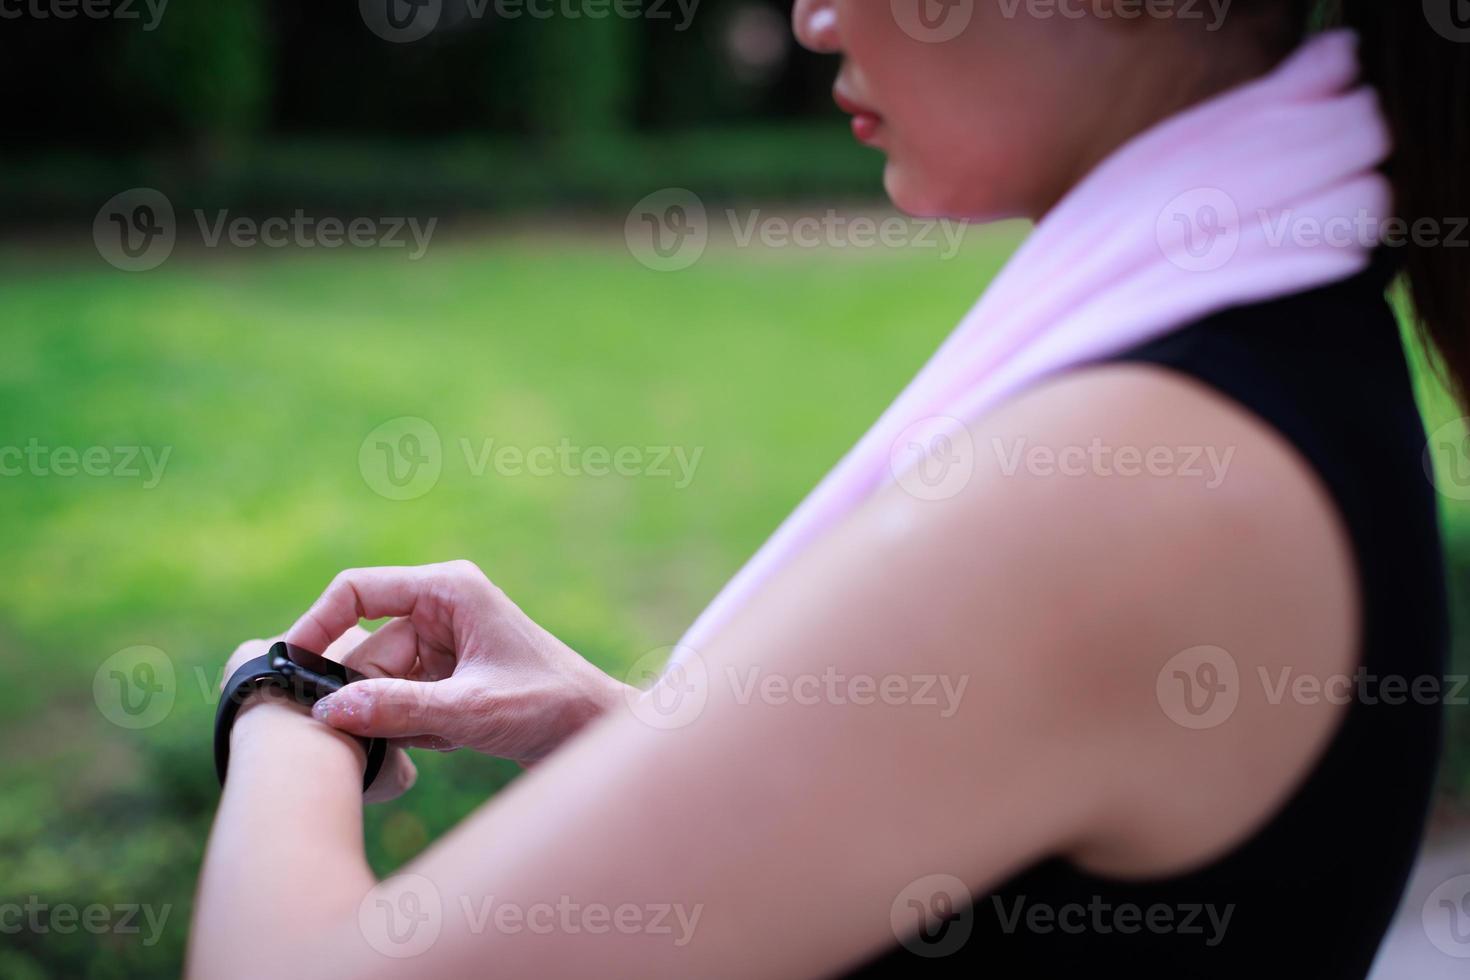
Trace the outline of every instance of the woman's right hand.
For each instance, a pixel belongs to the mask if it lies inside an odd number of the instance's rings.
[[[465,747],[528,765],[545,757],[581,728],[635,690],[602,672],[530,619],[470,561],[423,566],[344,570],[286,634],[287,641],[312,650],[323,650],[362,619],[394,618],[353,649],[344,662],[370,677],[318,702],[312,711],[319,720],[352,734],[394,739],[405,745],[443,750]]]

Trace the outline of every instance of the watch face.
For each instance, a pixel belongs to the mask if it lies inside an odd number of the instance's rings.
[[[343,665],[303,648],[279,641],[271,650],[272,665],[295,686],[301,686],[306,694],[314,700],[319,699],[339,689],[345,684],[364,679],[363,675]]]

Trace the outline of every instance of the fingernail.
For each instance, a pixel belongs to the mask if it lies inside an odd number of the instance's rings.
[[[327,724],[338,725],[345,721],[352,719],[356,713],[356,707],[349,699],[338,695],[331,695],[314,703],[312,707],[312,715],[318,720]]]

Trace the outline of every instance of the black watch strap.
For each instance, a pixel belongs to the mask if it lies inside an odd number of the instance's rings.
[[[216,770],[220,783],[224,784],[229,762],[231,729],[241,708],[251,695],[264,687],[273,687],[296,702],[308,707],[349,683],[365,679],[364,675],[303,648],[277,641],[268,653],[245,663],[231,676],[222,693],[216,715],[214,730],[214,750]],[[354,736],[364,746],[367,756],[363,785],[364,792],[370,787],[381,769],[386,756],[387,742],[383,739]]]

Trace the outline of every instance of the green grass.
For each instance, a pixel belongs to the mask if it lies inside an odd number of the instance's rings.
[[[0,478],[0,535],[10,571],[0,595],[0,656],[16,683],[0,686],[5,792],[0,795],[0,901],[143,903],[170,911],[161,941],[148,947],[138,935],[20,934],[0,945],[0,976],[176,973],[185,937],[190,893],[215,797],[207,735],[219,665],[237,641],[282,630],[341,567],[472,557],[535,617],[608,670],[618,671],[646,651],[671,644],[712,593],[891,398],[973,300],[1016,241],[1016,229],[970,234],[959,258],[941,262],[935,251],[764,251],[715,246],[695,268],[675,274],[645,270],[623,249],[620,234],[546,232],[436,241],[427,258],[411,264],[402,253],[180,253],[152,273],[123,275],[85,251],[35,255],[13,247],[0,256],[0,446],[144,446],[172,452],[158,486],[119,476]],[[512,775],[510,766],[462,754],[423,758],[421,785],[406,799],[369,817],[370,856],[381,871],[401,863]],[[515,446],[677,447],[703,455],[687,488],[667,477],[475,476],[461,451],[488,441]],[[442,476],[433,491],[407,502],[380,497],[359,467],[359,449],[375,426],[405,415],[429,420],[443,441]],[[112,653],[139,644],[164,650],[175,669],[174,706],[162,723],[135,732],[109,724],[93,698],[94,673]]]

